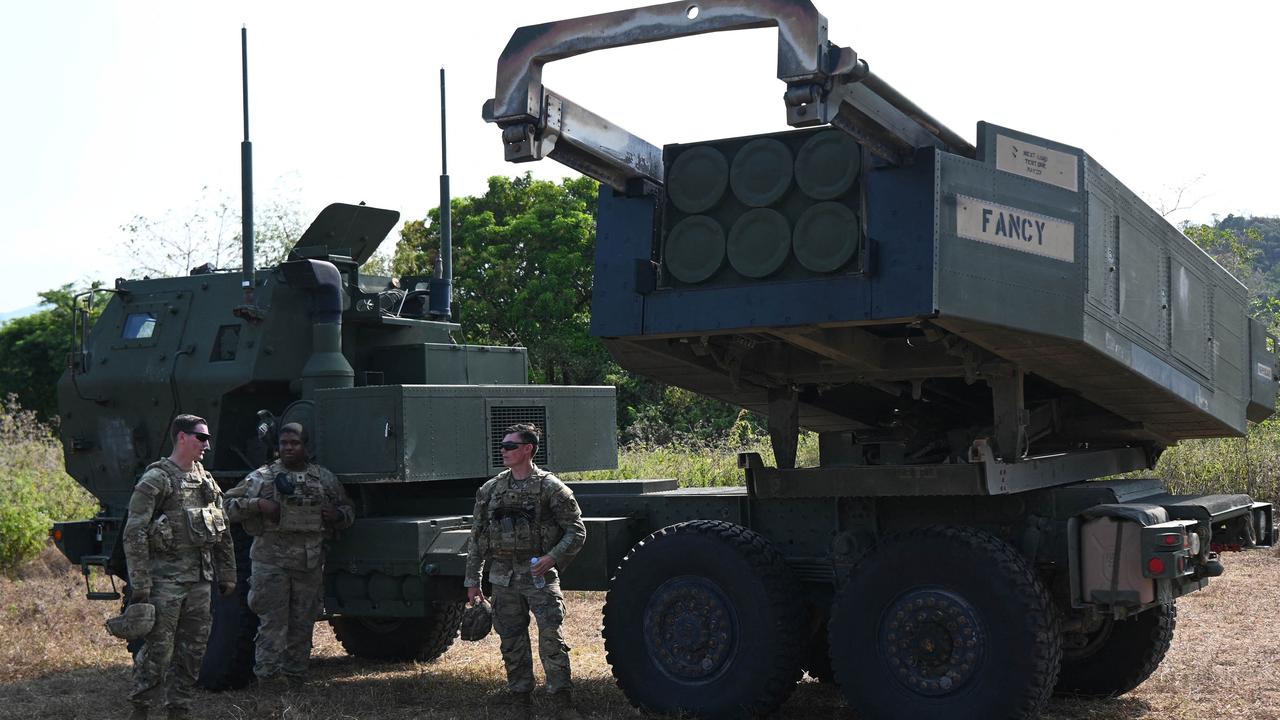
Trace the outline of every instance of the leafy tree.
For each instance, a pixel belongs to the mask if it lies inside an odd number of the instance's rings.
[[[589,335],[597,183],[590,178],[566,179],[558,184],[524,175],[514,178],[491,176],[485,195],[452,200],[454,293],[465,342],[524,346],[528,349],[534,381],[567,384],[601,383],[609,359],[606,350]],[[431,276],[440,244],[439,212],[431,209],[427,219],[405,222],[392,264],[398,276]]]
[[[71,327],[71,309],[74,292],[70,284],[40,293],[41,305],[47,308],[28,316],[12,319],[0,327],[0,397],[14,395],[21,406],[35,412],[46,422],[57,417],[55,386],[58,378],[67,365],[67,357],[72,348]],[[96,320],[105,303],[95,303],[91,312],[90,323]],[[95,290],[100,283],[94,283]]]
[[[1259,228],[1233,223],[1220,222],[1216,220],[1212,225],[1183,223],[1183,233],[1211,256],[1224,268],[1244,284],[1248,290],[1252,314],[1260,318],[1270,327],[1274,328],[1280,319],[1280,301],[1275,297],[1274,284],[1268,279],[1265,270],[1264,238]]]

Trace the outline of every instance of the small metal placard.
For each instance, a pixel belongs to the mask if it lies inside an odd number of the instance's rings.
[[[1078,158],[1073,155],[1002,135],[996,135],[996,167],[1000,170],[1060,187],[1074,192],[1078,190]]]
[[[1274,374],[1272,368],[1263,363],[1256,363],[1256,374],[1267,381],[1274,380]]]
[[[1074,223],[962,195],[957,195],[957,233],[960,237],[1068,262],[1074,262],[1075,235]]]

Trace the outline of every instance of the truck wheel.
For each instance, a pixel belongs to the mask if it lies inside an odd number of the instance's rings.
[[[957,720],[986,720],[990,718],[1030,718],[1038,714],[1054,687],[1061,656],[1061,640],[1058,618],[1048,593],[1025,560],[1007,544],[992,535],[970,528],[928,527],[893,536],[862,557],[835,598],[829,625],[829,639],[836,680],[851,708],[864,718],[906,718],[941,717]]]
[[[606,655],[617,683],[632,704],[645,711],[666,714],[688,714],[711,719],[763,716],[774,712],[793,690],[800,674],[800,657],[803,644],[802,605],[797,584],[781,555],[762,535],[728,522],[700,520],[677,524],[658,530],[634,546],[620,564],[607,595],[602,616]]]
[[[249,553],[253,538],[247,534],[239,523],[234,523],[231,528],[237,566],[237,584],[235,592],[225,597],[219,595],[215,587],[212,593],[211,607],[212,625],[198,680],[199,685],[209,690],[218,691],[242,688],[254,681],[253,667],[258,618],[248,607],[249,578],[251,574],[252,562]]]
[[[1160,664],[1170,646],[1176,624],[1177,610],[1174,604],[1163,605],[1123,620],[1106,619],[1099,631],[1076,638],[1069,635],[1065,638],[1061,671],[1056,689],[1060,693],[1093,696],[1113,696],[1128,692],[1146,680]]]
[[[451,646],[459,631],[464,607],[464,603],[448,602],[437,602],[432,604],[430,615],[425,618],[380,618],[345,616],[336,617],[329,620],[337,638],[348,654],[361,658],[384,661],[430,661],[439,657]]]

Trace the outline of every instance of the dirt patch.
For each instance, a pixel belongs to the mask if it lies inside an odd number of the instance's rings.
[[[1272,551],[1227,555],[1227,573],[1210,587],[1179,602],[1179,624],[1169,656],[1153,677],[1132,693],[1111,700],[1054,699],[1043,716],[1046,720],[1198,720],[1209,717],[1232,720],[1280,720],[1280,622],[1271,611],[1280,602],[1280,563]],[[130,660],[122,644],[107,635],[101,623],[116,611],[116,603],[86,601],[79,570],[64,568],[62,572],[0,583],[0,718],[57,717],[61,719],[119,717],[126,715]],[[326,624],[317,625],[315,658],[307,685],[284,693],[256,688],[201,696],[194,718],[307,720],[361,718],[387,720],[504,717],[502,712],[487,705],[502,692],[503,672],[495,636],[478,643],[458,642],[436,663],[374,663],[347,657]],[[615,685],[605,658],[599,630],[603,593],[568,593],[569,618],[567,629],[580,708],[587,717],[638,717]],[[836,688],[805,679],[778,717],[858,719],[858,715],[846,706]],[[539,716],[550,716],[551,708],[539,698]]]

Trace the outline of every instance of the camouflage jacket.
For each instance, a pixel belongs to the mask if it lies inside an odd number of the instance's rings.
[[[345,489],[332,472],[315,463],[308,464],[305,471],[289,471],[277,460],[252,472],[238,485],[227,492],[224,506],[228,517],[234,522],[239,522],[254,539],[250,552],[251,560],[294,570],[315,569],[323,564],[324,540],[334,537],[334,531],[347,528],[354,522],[354,510]],[[280,517],[273,519],[260,512],[260,498],[280,503]],[[338,521],[324,525],[319,514],[325,505],[332,507],[338,514]]]
[[[586,532],[579,507],[571,490],[554,475],[535,466],[531,474],[523,480],[514,479],[510,470],[505,470],[481,486],[477,493],[464,584],[468,587],[480,586],[483,562],[489,562],[489,581],[495,585],[509,586],[514,572],[528,573],[530,557],[550,554],[561,568],[584,546]],[[549,582],[559,579],[554,567],[546,575]]]
[[[128,567],[130,585],[139,590],[150,591],[154,581],[185,582],[212,580],[233,583],[236,579],[236,566],[232,540],[222,508],[222,494],[216,483],[199,462],[195,462],[190,471],[185,471],[168,458],[150,464],[136,484],[129,503],[129,513],[123,536],[123,545]]]

